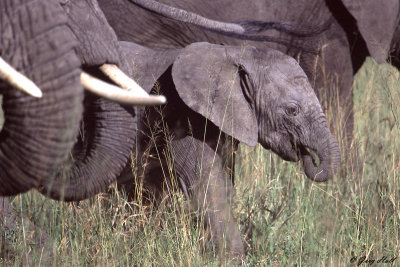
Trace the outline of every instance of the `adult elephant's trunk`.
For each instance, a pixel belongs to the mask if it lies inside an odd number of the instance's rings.
[[[98,97],[88,93],[85,98],[85,109],[81,128],[81,132],[71,154],[71,158],[59,172],[54,182],[38,189],[40,192],[53,199],[68,201],[76,201],[88,198],[106,189],[116,178],[121,172],[127,161],[136,139],[136,119],[133,107],[124,107],[118,104]]]
[[[302,156],[304,170],[308,178],[309,178],[317,182],[322,182],[327,180],[331,178],[335,173],[340,162],[340,151],[337,143],[334,137],[327,128],[323,130],[319,129],[313,132],[315,138],[312,138],[310,145],[305,146],[311,150],[311,152],[304,148],[301,149],[301,158]],[[312,152],[315,152],[319,160],[319,165],[317,159],[313,158]]]
[[[7,82],[0,80],[0,93],[3,97],[2,106],[4,113],[4,124],[0,130],[0,196],[11,195],[24,192],[41,184],[51,183],[58,168],[65,159],[72,146],[78,131],[82,112],[83,89],[79,82],[80,68],[80,63],[75,51],[77,43],[67,25],[67,19],[60,6],[52,1],[38,0],[25,0],[21,1],[8,0],[0,2],[0,56],[15,69],[22,73],[36,84],[44,94],[41,98],[36,98],[16,89]]]

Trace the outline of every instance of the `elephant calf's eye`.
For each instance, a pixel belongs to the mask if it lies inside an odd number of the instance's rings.
[[[287,107],[286,107],[285,111],[287,115],[292,116],[296,116],[299,112],[299,108],[296,106],[292,105]]]

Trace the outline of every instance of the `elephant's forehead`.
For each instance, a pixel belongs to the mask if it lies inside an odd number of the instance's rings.
[[[310,85],[307,77],[303,70],[298,66],[296,66],[292,64],[277,64],[270,69],[269,78],[275,83],[281,85],[286,85],[290,87],[290,88],[299,87],[310,87]]]
[[[289,82],[296,83],[302,80],[307,80],[307,77],[305,73],[295,60],[287,57],[285,60],[282,60],[273,65],[271,69],[272,75],[274,77],[278,80],[279,78],[282,82],[284,81]]]
[[[268,74],[268,78],[275,86],[278,91],[278,95],[286,99],[289,98],[296,100],[301,101],[307,98],[308,101],[318,101],[313,89],[306,75],[297,63],[293,65],[293,61],[288,64],[277,64],[273,66],[270,70]]]

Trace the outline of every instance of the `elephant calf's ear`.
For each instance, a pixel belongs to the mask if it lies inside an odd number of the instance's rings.
[[[232,59],[240,55],[241,51],[241,47],[222,46],[205,43],[195,43],[186,47],[177,57],[173,64],[172,73],[172,77],[178,93],[181,98],[191,109],[205,117],[219,127],[226,133],[246,144],[252,146],[256,146],[258,139],[258,131],[256,118],[253,109],[247,101],[240,85],[239,68]]]

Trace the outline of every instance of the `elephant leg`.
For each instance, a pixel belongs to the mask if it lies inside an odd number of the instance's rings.
[[[239,141],[238,141],[230,136],[225,136],[224,140],[222,141],[220,146],[217,147],[217,151],[221,156],[223,160],[223,165],[225,170],[227,171],[230,178],[233,186],[235,185],[234,177],[235,171],[235,164],[236,156],[238,151]]]
[[[193,206],[203,216],[206,226],[209,230],[213,242],[221,256],[225,256],[236,261],[240,261],[244,255],[244,248],[240,233],[233,217],[232,212],[230,207],[234,191],[230,177],[224,169],[222,160],[218,154],[206,144],[192,137],[188,136],[181,139],[172,141],[171,145],[174,155],[174,166],[181,181],[187,190]]]

